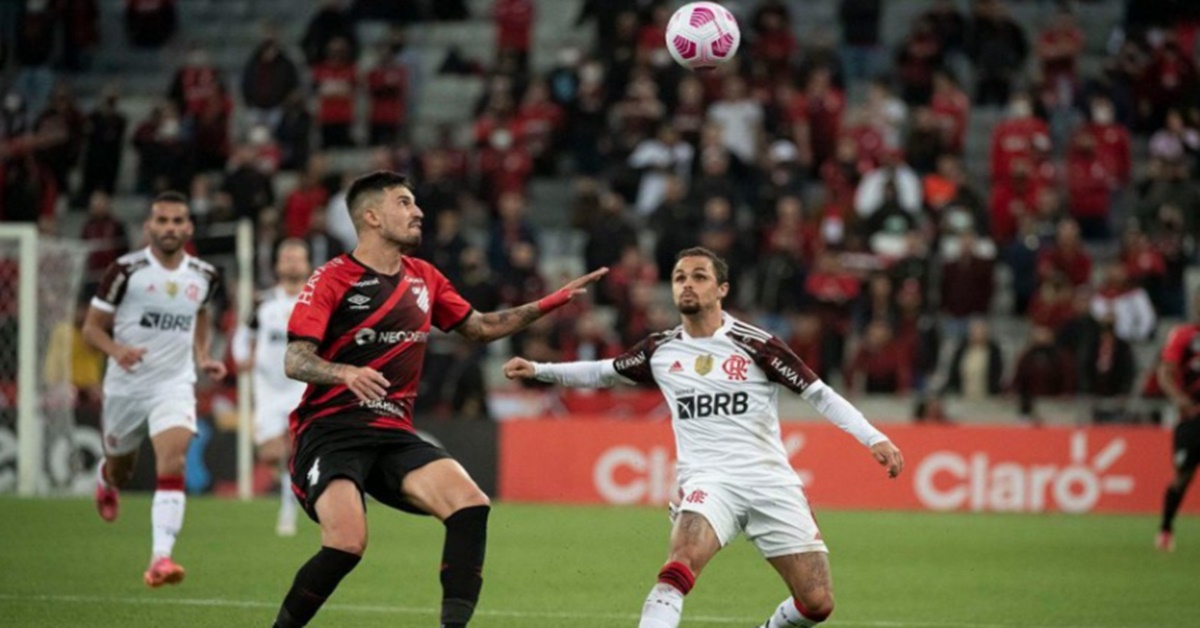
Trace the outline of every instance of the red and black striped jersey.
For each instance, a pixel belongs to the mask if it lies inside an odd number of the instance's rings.
[[[367,428],[413,430],[411,414],[420,379],[430,326],[449,332],[467,319],[473,309],[436,268],[424,261],[405,255],[400,273],[393,275],[379,274],[348,254],[334,258],[314,272],[296,301],[288,326],[288,341],[308,341],[317,345],[317,356],[331,362],[374,368],[390,382],[384,399],[362,403],[346,385],[309,385],[301,402],[291,416],[291,431],[295,437],[317,420]]]
[[[1186,394],[1193,400],[1200,401],[1200,325],[1194,324],[1185,324],[1175,327],[1170,333],[1162,353],[1163,362],[1177,365],[1181,380],[1179,383]]]

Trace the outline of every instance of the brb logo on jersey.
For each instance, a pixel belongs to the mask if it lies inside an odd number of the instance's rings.
[[[677,402],[678,417],[682,420],[715,416],[728,416],[745,414],[748,410],[749,393],[744,392],[730,393],[700,394],[678,397]]]
[[[155,311],[145,311],[142,315],[139,324],[141,327],[163,331],[188,331],[192,329],[193,315],[187,314],[173,314],[165,312]]]
[[[722,365],[722,369],[730,381],[747,381],[747,372],[750,362],[746,357],[735,354],[726,359]]]

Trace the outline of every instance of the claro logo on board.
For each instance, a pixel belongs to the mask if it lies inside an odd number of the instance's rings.
[[[674,452],[670,447],[656,447],[642,448],[629,445],[620,445],[609,448],[597,458],[593,471],[593,482],[598,493],[605,502],[613,504],[666,503],[677,492]],[[784,437],[783,443],[790,460],[804,447],[805,439],[802,434],[794,433]],[[811,474],[806,471],[797,471],[804,483],[811,483]]]
[[[1126,452],[1125,438],[1113,438],[1089,459],[1086,433],[1078,432],[1071,436],[1069,464],[1027,464],[1011,462],[994,462],[983,452],[967,453],[939,451],[926,456],[916,467],[913,475],[914,489],[921,503],[932,510],[953,510],[1036,512],[1055,510],[1071,513],[1090,512],[1104,494],[1131,494],[1135,483],[1131,476],[1106,473]]]

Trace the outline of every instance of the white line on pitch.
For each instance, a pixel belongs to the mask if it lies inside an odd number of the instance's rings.
[[[279,602],[270,602],[216,598],[164,598],[34,594],[26,595],[0,593],[0,600],[21,602],[144,605],[151,606],[181,606],[268,609],[278,608]],[[499,610],[483,608],[475,612],[477,616],[536,618],[547,619],[609,619],[617,621],[636,621],[641,616],[630,613],[597,613],[541,611]],[[880,628],[1013,628],[1019,624],[907,621],[842,621],[834,619],[829,623],[835,625]],[[326,604],[321,610],[332,611],[411,615],[436,615],[438,609],[381,605],[342,604]],[[721,616],[689,616],[685,618],[687,623],[748,625],[760,620],[752,618]],[[1021,624],[1025,628],[1084,628],[1080,627],[1064,627],[1032,626]]]

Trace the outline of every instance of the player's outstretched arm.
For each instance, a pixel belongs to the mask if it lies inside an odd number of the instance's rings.
[[[632,383],[617,372],[613,365],[614,360],[587,361],[560,363],[535,363],[520,357],[513,357],[503,367],[503,372],[508,379],[535,379],[568,387],[591,388],[611,387],[619,383]]]
[[[538,301],[510,309],[487,313],[472,312],[468,317],[455,331],[476,342],[488,342],[508,336],[521,330],[548,313],[565,305],[575,298],[586,294],[588,286],[598,281],[609,271],[604,267],[571,281],[560,289]]]
[[[388,381],[383,375],[371,368],[330,362],[321,358],[316,354],[317,348],[315,343],[304,341],[290,341],[287,346],[284,363],[285,373],[289,378],[315,385],[346,385],[361,401],[374,401],[384,398],[387,394]]]

